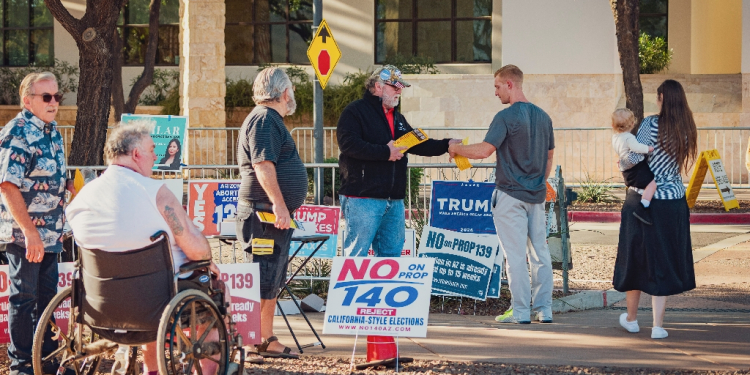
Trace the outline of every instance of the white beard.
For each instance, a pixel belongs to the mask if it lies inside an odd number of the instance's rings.
[[[295,111],[297,106],[293,90],[290,89],[286,92],[288,92],[289,100],[286,104],[287,110],[287,115],[292,115]]]
[[[387,108],[395,108],[397,105],[398,107],[400,95],[398,94],[391,96],[387,94],[386,94],[384,90],[381,98],[383,105]]]

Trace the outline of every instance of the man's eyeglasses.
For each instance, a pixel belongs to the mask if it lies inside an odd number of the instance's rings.
[[[46,103],[52,102],[51,101],[54,96],[55,102],[59,103],[63,100],[63,95],[58,93],[54,94],[44,93],[46,94],[30,94],[33,96],[41,96],[43,101]]]

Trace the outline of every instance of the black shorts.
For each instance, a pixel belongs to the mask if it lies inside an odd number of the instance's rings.
[[[648,184],[654,180],[654,174],[650,169],[648,165],[647,160],[643,160],[631,168],[622,172],[626,186],[631,187],[635,187],[641,189],[645,189]]]
[[[252,255],[253,262],[259,263],[260,275],[260,285],[261,299],[275,299],[286,281],[286,273],[289,257],[289,250],[293,229],[282,230],[278,229],[272,224],[262,223],[252,207],[239,200],[237,207],[236,223],[237,227],[237,238],[246,252],[252,252],[251,242],[253,238],[273,239],[274,243],[273,253],[266,255]]]

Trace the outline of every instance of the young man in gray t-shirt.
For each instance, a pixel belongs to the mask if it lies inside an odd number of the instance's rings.
[[[544,323],[552,323],[551,307],[553,283],[550,253],[546,241],[546,226],[544,204],[546,193],[546,182],[552,167],[554,147],[554,138],[551,119],[542,109],[528,102],[522,90],[523,72],[515,65],[506,65],[494,73],[495,95],[499,97],[502,103],[511,105],[495,116],[483,142],[470,145],[453,144],[449,148],[450,156],[460,155],[473,159],[483,159],[497,152],[496,188],[492,198],[492,209],[496,230],[508,264],[507,272],[512,299],[511,309],[496,318],[497,322],[529,324],[532,311],[537,313],[536,319]],[[526,261],[527,256],[531,267],[531,281]],[[527,247],[527,239],[531,245]]]

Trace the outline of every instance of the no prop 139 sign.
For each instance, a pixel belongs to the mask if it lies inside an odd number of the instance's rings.
[[[323,332],[327,334],[361,334],[381,336],[426,337],[434,259],[428,258],[381,258],[359,257],[352,258],[336,257],[333,261],[326,313]]]

